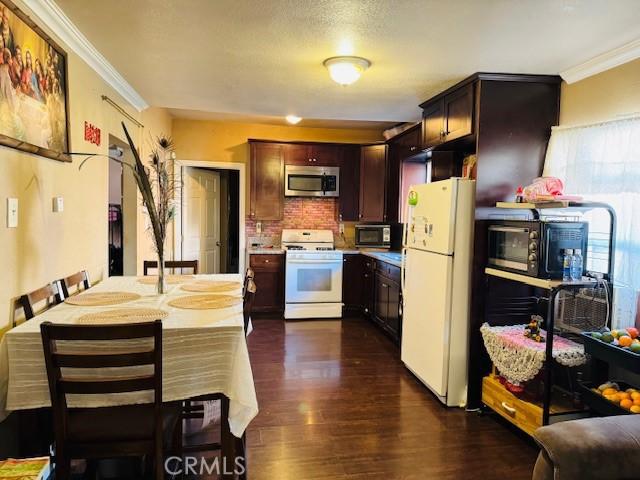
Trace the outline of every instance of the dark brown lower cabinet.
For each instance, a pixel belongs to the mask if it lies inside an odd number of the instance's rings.
[[[364,271],[362,283],[363,283],[363,287],[362,308],[365,315],[372,315],[374,308],[374,286],[376,263],[374,259],[363,255],[362,258],[364,266]]]
[[[356,312],[362,310],[364,303],[364,297],[365,289],[363,279],[365,275],[365,264],[364,257],[359,254],[345,254],[343,258],[343,281],[342,294],[345,312]]]
[[[395,281],[377,271],[375,275],[374,287],[375,295],[374,310],[372,319],[398,343],[401,337],[401,292],[400,285]]]
[[[255,274],[255,281],[257,289],[253,307],[253,312],[264,313],[276,313],[284,311],[284,305],[285,255],[271,254],[263,255],[255,254],[250,256],[250,265]]]

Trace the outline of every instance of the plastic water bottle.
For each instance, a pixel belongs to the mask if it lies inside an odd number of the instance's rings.
[[[563,260],[563,281],[570,281],[571,279],[572,270],[573,250],[571,249],[566,249]]]
[[[582,280],[583,266],[583,260],[580,249],[576,249],[574,253],[573,257],[571,261],[571,279],[574,280],[578,280],[578,281]]]

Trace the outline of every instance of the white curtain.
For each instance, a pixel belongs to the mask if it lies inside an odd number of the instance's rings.
[[[587,126],[569,127],[557,127],[553,129],[545,161],[544,175],[558,177],[565,182],[565,193],[582,195],[586,201],[599,201],[608,203],[615,209],[617,216],[617,228],[614,273],[615,296],[613,326],[620,328],[635,325],[640,288],[640,118],[636,117]],[[607,217],[594,213],[587,216],[590,220],[590,241],[608,230]],[[596,248],[590,247],[590,257],[588,267],[602,272],[598,263],[599,254],[596,241]]]

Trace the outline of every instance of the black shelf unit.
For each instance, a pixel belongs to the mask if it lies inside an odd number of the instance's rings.
[[[615,212],[610,205],[599,202],[556,202],[535,204],[531,203],[519,203],[499,202],[495,208],[514,210],[530,210],[534,219],[540,219],[540,210],[576,210],[584,212],[596,209],[603,209],[609,214],[610,226],[608,257],[608,272],[599,272],[602,277],[602,282],[590,277],[583,277],[582,281],[565,281],[541,279],[520,274],[512,273],[492,268],[484,268],[487,279],[487,292],[490,288],[489,277],[496,277],[513,282],[543,290],[547,292],[545,326],[546,331],[545,348],[545,360],[542,376],[544,387],[542,395],[543,425],[548,425],[552,416],[566,415],[566,412],[555,414],[551,413],[552,392],[559,387],[553,385],[553,342],[556,335],[556,300],[561,292],[566,290],[575,291],[582,289],[596,288],[604,284],[610,293],[608,305],[607,327],[610,327],[613,301],[613,283],[616,217]],[[592,366],[593,378],[605,379],[607,374],[608,365],[596,356]],[[584,344],[584,336],[573,334],[571,339]],[[521,317],[526,316],[529,312],[524,308],[514,311]],[[579,381],[579,393],[584,393],[584,389]],[[533,298],[529,295],[526,299],[531,303]],[[509,314],[513,314],[513,307]]]

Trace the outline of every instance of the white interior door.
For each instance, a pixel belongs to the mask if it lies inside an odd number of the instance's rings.
[[[218,172],[200,168],[184,167],[183,174],[183,196],[184,202],[182,214],[183,229],[182,248],[182,259],[187,260],[197,259],[199,263],[199,273],[219,273],[220,269],[219,261],[220,257],[220,178]]]
[[[406,261],[406,283],[404,293],[403,328],[401,358],[407,367],[438,395],[446,397],[448,384],[449,352],[451,312],[451,301],[453,257],[412,249],[408,249]]]

